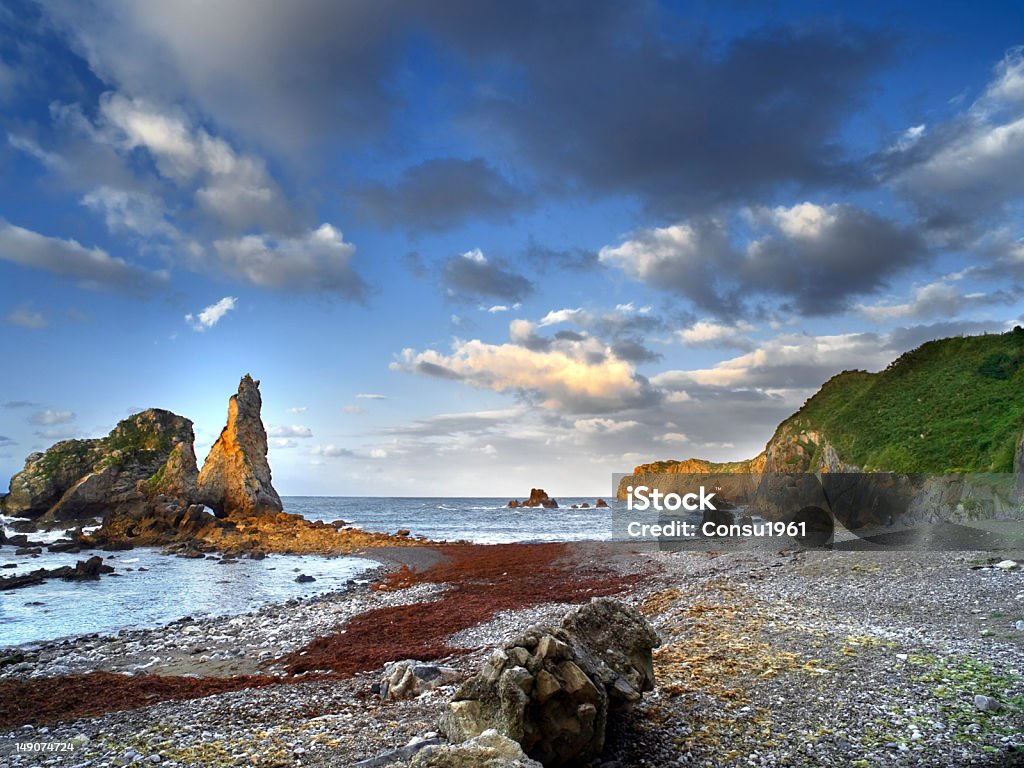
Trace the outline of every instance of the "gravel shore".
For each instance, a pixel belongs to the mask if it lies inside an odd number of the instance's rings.
[[[599,565],[643,578],[620,598],[638,607],[663,636],[655,653],[656,691],[610,726],[605,753],[594,765],[623,768],[635,766],[859,766],[1024,765],[1024,570],[996,566],[985,553],[828,551],[663,552],[622,545],[589,543],[572,546],[574,566],[582,575]],[[382,701],[370,689],[382,676],[378,669],[347,677],[283,677],[281,683],[50,724],[20,725],[0,731],[0,765],[109,767],[127,765],[348,766],[436,734],[437,718],[454,691],[450,685],[408,701]],[[135,675],[284,675],[270,662],[368,610],[433,601],[443,596],[445,585],[421,584],[388,592],[355,583],[347,591],[270,606],[243,616],[179,622],[157,629],[41,645],[0,668],[0,681],[51,678],[99,670]],[[450,646],[469,650],[439,661],[469,677],[491,649],[535,622],[556,622],[572,605],[551,603],[499,614],[448,639]],[[26,754],[13,751],[20,742],[74,744],[73,751]],[[433,563],[438,553],[424,548],[414,565]]]

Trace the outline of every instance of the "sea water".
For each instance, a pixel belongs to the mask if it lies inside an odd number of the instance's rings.
[[[15,546],[0,547],[0,565],[15,564],[17,568],[0,570],[2,576],[21,574],[40,568],[58,568],[99,553],[118,575],[103,575],[99,581],[67,582],[55,578],[40,585],[0,592],[0,647],[93,633],[112,634],[123,628],[155,627],[186,616],[201,617],[245,613],[267,603],[343,589],[348,582],[378,564],[366,558],[272,555],[263,560],[242,559],[223,565],[216,559],[187,559],[164,555],[158,549],[144,548],[120,552],[44,553],[38,557],[15,556]],[[559,498],[560,509],[506,507],[508,499],[305,497],[283,497],[285,510],[313,520],[343,521],[363,530],[391,533],[404,529],[437,541],[468,541],[487,544],[519,542],[605,540],[611,538],[611,509],[593,508],[595,498]],[[29,540],[50,543],[64,535],[62,531],[30,533]],[[299,572],[316,578],[312,583],[296,583]],[[571,509],[572,504],[590,503],[590,509]],[[14,535],[6,519],[6,534]]]

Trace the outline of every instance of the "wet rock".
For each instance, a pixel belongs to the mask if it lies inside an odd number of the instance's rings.
[[[597,499],[595,503],[595,508],[608,508],[608,504],[606,503],[604,499]]]
[[[491,655],[478,674],[461,685],[441,720],[441,728],[452,742],[464,742],[491,728],[519,743],[529,756],[548,766],[580,765],[602,753],[608,712],[632,707],[654,684],[651,650],[660,643],[655,632],[639,613],[622,603],[611,599],[598,599],[565,616],[560,627],[534,627]]]
[[[310,583],[316,581],[315,577],[305,574],[301,574],[296,577],[294,581],[298,583]]]
[[[533,488],[528,499],[522,502],[515,500],[510,501],[507,506],[510,508],[529,507],[558,508],[557,501],[549,497],[547,493],[542,489]]]

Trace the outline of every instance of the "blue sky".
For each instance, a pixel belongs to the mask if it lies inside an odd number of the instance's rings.
[[[28,454],[63,438],[100,436],[135,409],[165,407],[194,420],[200,462],[223,424],[227,399],[245,372],[261,380],[275,483],[283,494],[523,496],[534,485],[558,494],[608,494],[612,474],[658,458],[747,459],[827,377],[849,368],[874,370],[929,338],[1010,329],[1024,314],[1024,18],[1013,3],[861,3],[826,11],[820,3],[411,2],[15,2],[0,6],[0,346],[0,482],[6,483]]]

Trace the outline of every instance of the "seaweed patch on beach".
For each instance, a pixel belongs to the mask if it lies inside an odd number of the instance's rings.
[[[544,603],[580,603],[598,597],[621,593],[639,580],[636,575],[624,575],[594,564],[581,574],[578,563],[573,563],[570,544],[540,544],[482,545],[458,544],[443,547],[447,559],[420,572],[405,567],[388,575],[378,589],[397,590],[424,583],[450,584],[436,602],[385,607],[357,615],[336,633],[314,640],[310,645],[279,660],[291,675],[314,671],[329,671],[348,675],[382,666],[389,661],[405,658],[432,660],[469,650],[450,646],[447,639],[456,632],[486,621],[500,611],[520,609]]]

